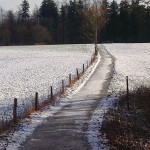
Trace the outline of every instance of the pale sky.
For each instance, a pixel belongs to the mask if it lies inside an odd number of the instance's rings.
[[[16,11],[18,7],[18,5],[19,7],[22,2],[22,0],[0,0],[0,7],[1,7],[5,10],[11,10],[9,9]],[[42,4],[40,3],[44,0],[28,0],[28,1],[30,5],[30,11],[32,11],[36,4],[38,7]],[[64,2],[69,0],[57,0],[57,2],[62,2],[63,1]],[[118,2],[121,0],[117,0]]]
[[[5,10],[11,10],[9,9],[16,11],[17,7],[20,6],[21,2],[22,4],[22,0],[0,0],[0,7],[1,7]],[[28,1],[30,5],[30,8],[32,11],[36,4],[38,7],[42,4],[40,3],[44,0],[28,0]]]

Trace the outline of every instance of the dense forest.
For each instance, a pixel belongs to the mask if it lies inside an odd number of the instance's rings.
[[[14,45],[37,44],[68,44],[89,43],[100,42],[150,42],[150,7],[148,2],[146,3],[140,1],[142,0],[132,0],[130,3],[126,0],[121,0],[120,5],[114,0],[110,2],[103,0],[99,2],[89,3],[85,0],[72,0],[68,3],[63,3],[60,7],[55,1],[51,0],[43,0],[40,7],[41,8],[35,7],[32,13],[30,12],[30,8],[29,4],[27,0],[23,0],[20,5],[20,9],[15,12],[11,11],[12,10],[7,11],[3,10],[0,6],[0,45]]]

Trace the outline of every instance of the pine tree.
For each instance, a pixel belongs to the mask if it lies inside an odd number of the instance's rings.
[[[10,43],[13,44],[15,43],[16,33],[15,29],[16,23],[15,16],[13,12],[12,11],[8,11],[7,14],[7,28],[9,29],[10,33]]]
[[[145,19],[145,27],[144,27],[146,31],[146,37],[144,38],[146,38],[145,41],[146,42],[150,42],[150,6],[148,6],[147,8],[146,6]]]
[[[25,21],[27,20],[27,17],[28,19],[30,15],[29,14],[29,8],[30,8],[29,4],[27,0],[23,0],[21,6],[21,12],[20,16],[21,14],[21,19]]]
[[[109,7],[109,3],[108,0],[102,0],[102,7],[108,11]]]
[[[133,42],[136,41],[142,42],[146,37],[145,37],[147,33],[146,28],[147,24],[146,21],[147,19],[145,18],[146,12],[145,6],[140,5],[139,0],[132,0],[131,9],[131,29],[130,31],[132,35]]]
[[[108,12],[109,18],[106,30],[107,30],[107,33],[108,41],[114,41],[112,42],[119,41],[118,35],[119,29],[118,31],[119,27],[119,10],[117,2],[114,0],[113,0],[110,5],[109,10],[109,14]]]
[[[103,41],[105,41],[108,37],[108,32],[109,18],[109,4],[108,0],[102,0],[101,4],[102,2],[101,6],[102,4],[102,9],[105,11],[106,15],[106,24],[104,28],[102,29],[100,39],[98,40]]]
[[[133,0],[132,0],[131,7],[130,6],[131,10],[130,10],[132,22],[131,23],[131,37],[133,42],[138,40],[138,15],[137,17],[138,13],[137,14],[138,10],[137,12],[138,9],[139,1],[135,0],[137,1]]]
[[[40,22],[42,26],[46,27],[49,31],[51,35],[52,43],[57,43],[57,38],[58,22],[58,9],[56,3],[52,0],[43,0],[42,4],[40,8]]]
[[[130,19],[131,21],[129,10],[130,6],[129,8],[129,4],[127,0],[122,0],[120,3],[120,25],[121,27],[119,33],[120,31],[120,36],[122,41],[128,42],[131,40],[129,39],[130,33]]]
[[[58,18],[58,9],[56,3],[52,0],[43,0],[42,4],[40,8],[40,16],[44,18]]]
[[[70,43],[80,43],[81,41],[80,30],[79,32],[81,24],[80,11],[82,10],[83,6],[82,1],[78,1],[78,2],[74,0],[75,1],[70,1],[67,12],[67,19],[68,27],[69,35]]]
[[[63,44],[67,43],[68,39],[67,41],[67,27],[68,29],[67,24],[67,5],[64,6],[63,4],[61,7],[60,13],[60,17],[59,30],[59,34],[60,32],[59,36],[60,34],[59,39],[60,43],[64,43]]]
[[[40,15],[38,6],[36,5],[34,9],[33,8],[32,17],[32,21],[37,25],[39,25],[39,19]]]
[[[40,16],[43,17],[48,17],[47,14],[48,16],[47,6],[48,8],[47,4],[48,6],[47,1],[48,0],[43,0],[40,8]]]

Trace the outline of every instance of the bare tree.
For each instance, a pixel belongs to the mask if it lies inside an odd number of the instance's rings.
[[[49,32],[47,28],[46,30],[46,28],[39,25],[40,26],[36,26],[32,27],[32,34],[34,42],[34,44],[45,44],[50,42],[51,41],[51,37]]]
[[[85,2],[84,5],[85,3],[85,8],[83,12],[83,17],[85,21],[83,25],[83,29],[84,29],[86,30],[82,32],[86,33],[84,34],[90,36],[91,40],[91,41],[95,43],[95,53],[97,56],[97,50],[98,36],[98,32],[99,34],[101,30],[102,30],[106,23],[106,15],[107,17],[106,12],[106,10],[102,7],[101,3],[102,2],[98,0],[94,0],[92,3],[90,0],[88,1],[83,1]],[[90,33],[87,33],[88,32]]]

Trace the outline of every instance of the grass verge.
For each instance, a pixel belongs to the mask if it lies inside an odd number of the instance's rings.
[[[105,114],[104,119],[102,126],[100,130],[101,134],[108,140],[108,144],[110,145],[110,149],[117,150],[146,150],[144,149],[150,150],[150,87],[143,87],[143,86],[136,89],[130,93],[130,109],[131,110],[127,111],[127,106],[126,95],[122,95],[118,97],[118,99],[117,103],[114,108],[111,109]]]

